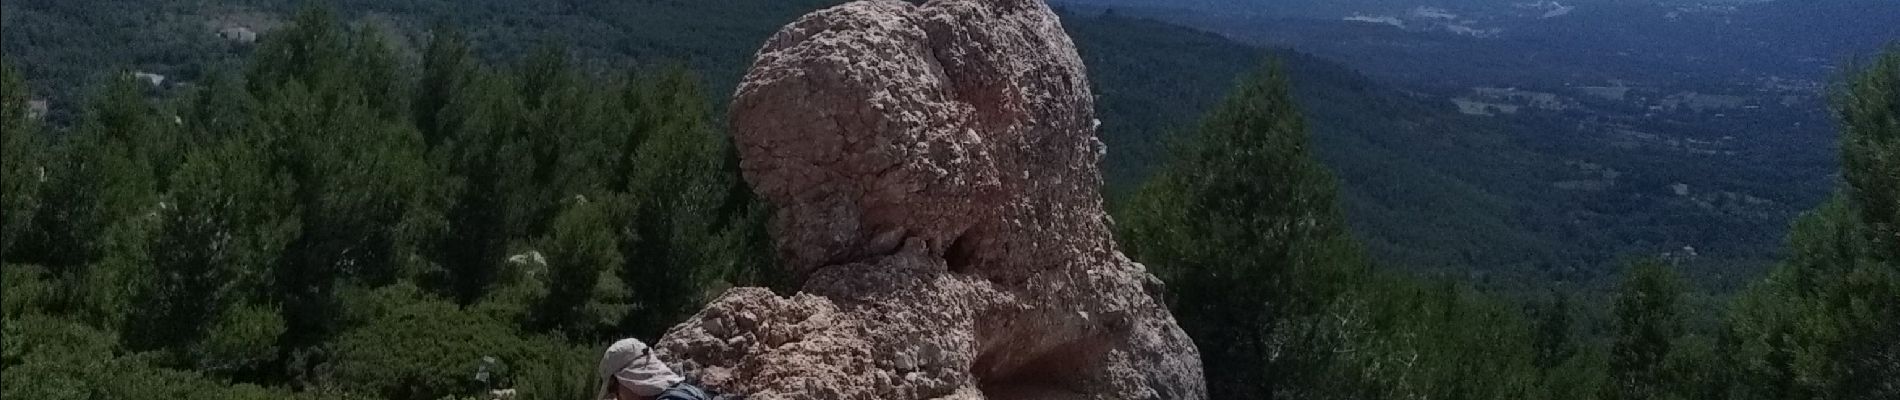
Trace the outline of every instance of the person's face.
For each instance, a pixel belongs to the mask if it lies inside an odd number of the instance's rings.
[[[615,389],[614,390],[616,400],[649,400],[650,398],[634,394],[631,390],[624,385],[620,384],[616,381],[614,384]]]

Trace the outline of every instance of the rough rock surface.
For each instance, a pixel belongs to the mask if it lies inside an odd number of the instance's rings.
[[[768,41],[733,99],[731,122],[746,178],[775,211],[773,230],[783,265],[804,281],[802,292],[788,299],[759,288],[733,289],[661,338],[658,351],[710,387],[763,399],[1205,399],[1198,351],[1155,298],[1161,283],[1116,249],[1101,202],[1098,163],[1105,150],[1095,134],[1093,99],[1082,63],[1054,13],[1039,0],[931,0],[920,5],[894,0],[867,0],[815,12],[787,26]]]

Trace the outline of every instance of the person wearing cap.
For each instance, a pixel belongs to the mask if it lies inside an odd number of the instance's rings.
[[[617,341],[608,347],[599,365],[598,373],[600,392],[595,398],[601,400],[712,400],[705,390],[689,383],[658,359],[650,347],[637,339],[628,338]]]

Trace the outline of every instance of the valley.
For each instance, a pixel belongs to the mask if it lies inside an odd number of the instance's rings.
[[[1339,62],[1397,90],[1486,121],[1463,124],[1471,129],[1496,129],[1539,159],[1529,171],[1546,171],[1493,187],[1522,212],[1513,221],[1559,243],[1585,243],[1602,263],[1626,255],[1679,253],[1686,248],[1696,249],[1698,283],[1720,293],[1757,274],[1782,241],[1790,219],[1819,203],[1834,186],[1834,119],[1825,108],[1836,73],[1900,34],[1900,8],[1893,2],[1848,0],[1815,2],[1707,1],[1610,2],[1394,1],[1331,2],[1305,9],[1291,6],[1305,2],[1212,1],[1179,3],[1080,0],[1063,3],[1073,11],[1170,21],[1256,45],[1286,48]],[[1462,176],[1461,180],[1483,182],[1484,176]]]

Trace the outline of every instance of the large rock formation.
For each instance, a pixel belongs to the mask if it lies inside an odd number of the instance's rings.
[[[857,1],[811,14],[782,29],[765,45],[733,100],[731,122],[746,178],[776,211],[773,231],[784,265],[805,282],[801,293],[786,299],[761,288],[735,288],[668,333],[657,346],[665,356],[709,386],[759,399],[1204,399],[1198,351],[1156,299],[1161,283],[1117,250],[1100,197],[1098,163],[1105,149],[1095,135],[1093,99],[1082,63],[1053,12],[1039,0],[935,0],[919,5],[893,0]]]

